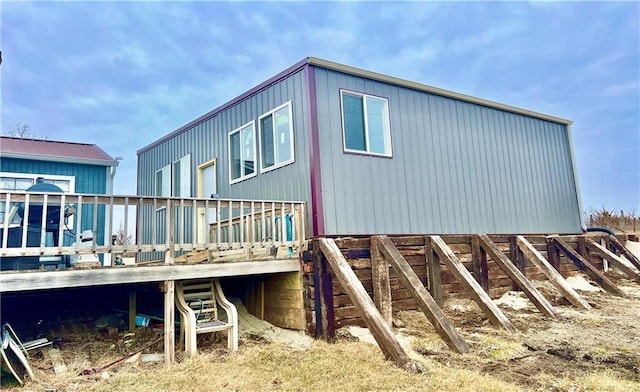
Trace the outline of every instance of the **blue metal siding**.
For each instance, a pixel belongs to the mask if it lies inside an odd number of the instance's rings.
[[[574,181],[567,126],[394,85],[316,67],[320,147],[325,227],[326,234],[413,233],[530,233],[577,232],[581,231],[576,186]],[[343,148],[339,92],[341,88],[389,98],[393,159],[343,153]]]
[[[0,160],[0,171],[6,172],[49,175],[62,175],[75,177],[75,193],[98,194],[106,194],[107,190],[107,173],[109,168],[104,166],[80,164],[76,163],[42,161],[38,160],[10,158],[2,157]],[[79,227],[76,221],[75,227],[77,231],[80,226],[80,230],[87,229],[91,230],[93,225],[92,219],[93,213],[93,206],[83,206],[82,215],[82,221]],[[104,206],[98,206],[98,230],[95,236],[97,244],[103,244],[105,232],[105,210]],[[65,244],[68,245],[75,241],[70,237],[65,237]]]
[[[54,162],[24,159],[8,158],[2,157],[0,160],[0,171],[21,173],[51,175],[62,175],[75,177],[75,193],[105,194],[107,185],[107,166],[89,165],[61,162]]]

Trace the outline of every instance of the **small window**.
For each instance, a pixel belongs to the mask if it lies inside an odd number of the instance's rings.
[[[384,98],[353,92],[341,91],[341,97],[343,128],[343,144],[345,152],[361,153],[391,157],[392,155],[388,100]]]
[[[171,192],[171,166],[167,165],[161,169],[156,172],[156,177],[155,196],[164,197],[169,197]]]
[[[261,154],[261,172],[269,171],[288,164],[294,162],[293,128],[291,103],[288,102],[280,106],[259,117],[260,152]]]
[[[256,151],[255,132],[254,122],[253,121],[229,133],[228,137],[229,149],[229,176],[231,184],[247,179],[256,175],[255,164]]]

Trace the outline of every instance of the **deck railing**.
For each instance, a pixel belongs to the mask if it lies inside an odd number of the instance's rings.
[[[163,197],[17,192],[0,192],[0,232],[1,238],[0,257],[99,254],[137,255],[139,261],[144,254],[170,261],[178,254],[201,250],[220,251],[236,249],[282,248],[299,249],[306,239],[306,215],[305,202],[227,199],[172,198]],[[111,240],[117,234],[119,241]],[[85,240],[90,236],[93,242]]]

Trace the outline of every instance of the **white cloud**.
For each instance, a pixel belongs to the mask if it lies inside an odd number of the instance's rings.
[[[635,96],[638,97],[638,91],[640,88],[640,80],[633,80],[627,82],[616,84],[609,85],[604,88],[601,93],[603,97],[610,97],[627,94],[628,93],[635,92]]]

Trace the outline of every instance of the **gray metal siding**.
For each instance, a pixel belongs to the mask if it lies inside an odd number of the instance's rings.
[[[316,75],[325,234],[414,233],[567,233],[580,231],[580,215],[571,159],[567,126],[483,106],[324,69],[316,68]],[[340,88],[389,98],[393,159],[343,153],[340,102]]]
[[[223,198],[266,199],[301,201],[310,199],[310,193],[308,140],[307,99],[304,69],[300,70],[208,119],[146,151],[140,153],[138,157],[138,195],[154,195],[155,171],[179,159],[187,154],[191,154],[191,194],[196,197],[197,183],[197,166],[216,158],[218,194]],[[295,163],[264,173],[259,173],[259,166],[256,166],[257,176],[235,184],[229,185],[228,133],[255,119],[256,139],[258,135],[258,117],[287,101],[291,101],[293,117]],[[260,158],[259,146],[256,159]]]

